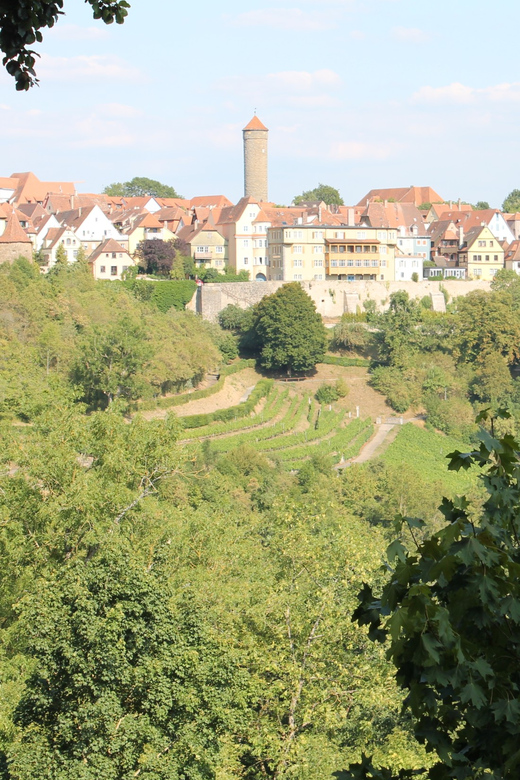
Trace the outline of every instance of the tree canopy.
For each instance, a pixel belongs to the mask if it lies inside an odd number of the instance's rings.
[[[0,0],[0,50],[4,55],[2,62],[9,74],[14,77],[17,91],[27,90],[38,83],[35,68],[37,53],[31,47],[36,43],[41,43],[43,39],[41,30],[53,27],[63,13],[64,0],[18,0],[14,3],[9,0]],[[129,3],[124,0],[84,0],[92,7],[94,19],[100,19],[107,24],[115,23],[122,24],[128,13]]]
[[[520,590],[518,572],[520,564],[520,492],[518,468],[519,442],[509,435],[499,440],[493,437],[493,424],[490,432],[482,428],[479,447],[470,453],[452,452],[450,466],[453,470],[467,469],[474,464],[486,469],[483,478],[487,494],[480,518],[476,517],[466,496],[443,501],[442,511],[448,524],[437,533],[420,540],[421,520],[401,517],[396,524],[409,530],[411,550],[398,538],[387,550],[392,570],[379,598],[366,586],[360,595],[361,604],[353,616],[368,627],[372,641],[390,640],[388,655],[397,669],[397,682],[408,693],[404,704],[414,717],[415,736],[438,758],[426,775],[433,780],[467,780],[483,776],[506,780],[517,779],[520,769],[518,738],[520,675]],[[345,780],[396,776],[373,768],[369,759],[336,776]],[[488,419],[485,412],[479,421]]]
[[[505,199],[502,205],[502,211],[509,213],[514,213],[520,210],[520,189],[513,189]]]
[[[329,205],[344,205],[344,202],[338,190],[330,185],[325,185],[320,183],[318,186],[311,190],[304,192],[293,199],[293,204],[298,205],[303,202],[322,201]]]
[[[327,337],[326,330],[312,300],[297,282],[285,284],[273,294],[264,298],[257,306],[254,324],[254,331],[260,347],[260,362],[266,369],[285,370],[288,374],[311,370],[324,356],[327,345]]]
[[[107,185],[104,189],[102,193],[116,197],[133,197],[146,196],[168,198],[181,198],[172,186],[163,184],[159,181],[143,177],[135,177],[131,180],[123,183],[118,182]]]

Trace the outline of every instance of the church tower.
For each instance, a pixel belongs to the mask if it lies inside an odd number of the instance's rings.
[[[243,130],[244,158],[244,193],[246,197],[250,196],[258,201],[268,202],[268,130],[255,114],[252,119]]]

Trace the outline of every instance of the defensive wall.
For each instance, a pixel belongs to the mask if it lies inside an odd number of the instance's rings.
[[[341,281],[320,281],[300,282],[302,287],[314,301],[318,312],[325,318],[339,318],[345,312],[355,313],[358,307],[363,311],[363,302],[370,300],[374,300],[378,311],[383,311],[388,308],[390,294],[400,290],[406,290],[412,298],[431,297],[434,310],[445,311],[444,289],[448,292],[450,299],[477,290],[490,291],[490,282],[477,280],[471,281],[424,281],[417,282]],[[257,303],[264,297],[273,293],[286,283],[282,281],[255,282],[221,283],[206,284],[198,288],[192,299],[186,308],[201,314],[204,319],[216,322],[219,312],[231,303],[246,308]]]

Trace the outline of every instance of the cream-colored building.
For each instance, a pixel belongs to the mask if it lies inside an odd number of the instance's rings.
[[[467,232],[464,237],[464,243],[458,254],[458,265],[467,269],[467,278],[488,281],[493,279],[498,270],[504,267],[504,250],[500,242],[487,225],[481,225]]]
[[[361,280],[393,281],[395,277],[395,247],[397,234],[395,230],[369,228],[364,226],[327,226],[311,224],[269,228],[268,239],[269,263],[273,279],[286,281]]]
[[[90,256],[88,262],[95,280],[120,280],[129,267],[134,266],[136,263],[123,246],[113,239],[108,239],[102,242]]]
[[[213,222],[211,218],[202,223],[196,221],[192,224],[182,228],[178,232],[178,238],[189,245],[191,254],[198,268],[212,268],[222,273],[229,263],[228,248],[228,242],[222,233]]]

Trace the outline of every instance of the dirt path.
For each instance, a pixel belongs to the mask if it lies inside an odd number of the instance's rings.
[[[204,398],[191,401],[181,406],[173,406],[168,409],[158,409],[142,412],[142,416],[148,420],[165,418],[169,412],[174,412],[177,416],[182,417],[197,414],[203,414],[233,406],[238,405],[247,393],[262,377],[254,368],[247,368],[237,373],[226,377],[223,388],[213,395]]]
[[[352,463],[363,463],[372,458],[375,452],[395,426],[390,424],[381,424],[373,437],[363,446],[359,455],[350,461]]]

